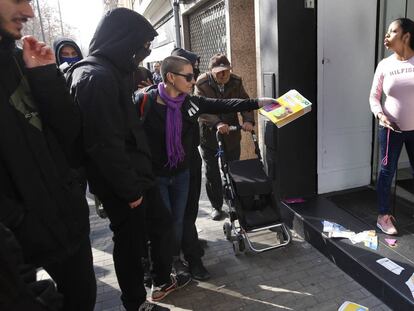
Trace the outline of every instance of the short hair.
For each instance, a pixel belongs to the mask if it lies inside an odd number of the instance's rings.
[[[162,61],[160,70],[163,81],[163,82],[167,82],[167,73],[172,72],[170,73],[176,72],[180,72],[186,64],[192,66],[191,62],[185,58],[180,56],[168,56]]]

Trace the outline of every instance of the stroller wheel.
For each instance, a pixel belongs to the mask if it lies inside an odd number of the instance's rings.
[[[244,242],[243,237],[239,236],[232,242],[233,250],[236,256],[240,255],[241,254],[245,251],[245,246]]]
[[[230,241],[232,236],[232,233],[231,224],[227,222],[226,221],[223,225],[223,232],[226,238],[226,239]]]
[[[244,252],[245,250],[245,245],[243,237],[240,235],[236,238],[238,239],[239,247],[240,252]]]
[[[276,234],[278,240],[280,244],[284,243],[285,241],[285,237],[283,231],[277,231]]]

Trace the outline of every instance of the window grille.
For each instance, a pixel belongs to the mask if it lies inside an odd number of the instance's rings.
[[[208,67],[209,59],[215,54],[220,52],[225,53],[227,52],[226,35],[226,26],[225,3],[224,1],[219,1],[207,7],[205,7],[189,15],[190,48],[191,52],[192,51],[201,57],[200,66],[201,73],[208,71]]]

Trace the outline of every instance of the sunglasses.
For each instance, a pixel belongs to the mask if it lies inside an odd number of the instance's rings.
[[[187,82],[191,82],[194,78],[194,74],[193,73],[185,74],[178,73],[174,72],[170,72],[176,75],[178,75],[184,77]]]

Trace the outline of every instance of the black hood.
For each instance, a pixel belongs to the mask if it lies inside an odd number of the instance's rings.
[[[149,22],[142,16],[136,12],[125,8],[117,8],[107,12],[101,20],[90,43],[89,50],[89,55],[100,57],[104,57],[113,63],[114,66],[122,72],[132,72],[135,67],[133,56],[143,47],[145,43],[154,39],[158,34]]]
[[[78,45],[72,39],[68,38],[62,38],[64,37],[60,38],[59,38],[54,41],[53,46],[55,54],[57,64],[58,68],[62,63],[62,61],[59,55],[60,55],[60,50],[61,50],[63,46],[69,45],[73,47],[76,51],[81,59],[83,59],[83,56],[81,51]]]
[[[187,50],[180,48],[175,48],[171,53],[172,56],[180,56],[185,58],[191,62],[193,66],[194,66],[197,61],[199,62],[200,61],[200,57],[196,54],[188,50]]]

